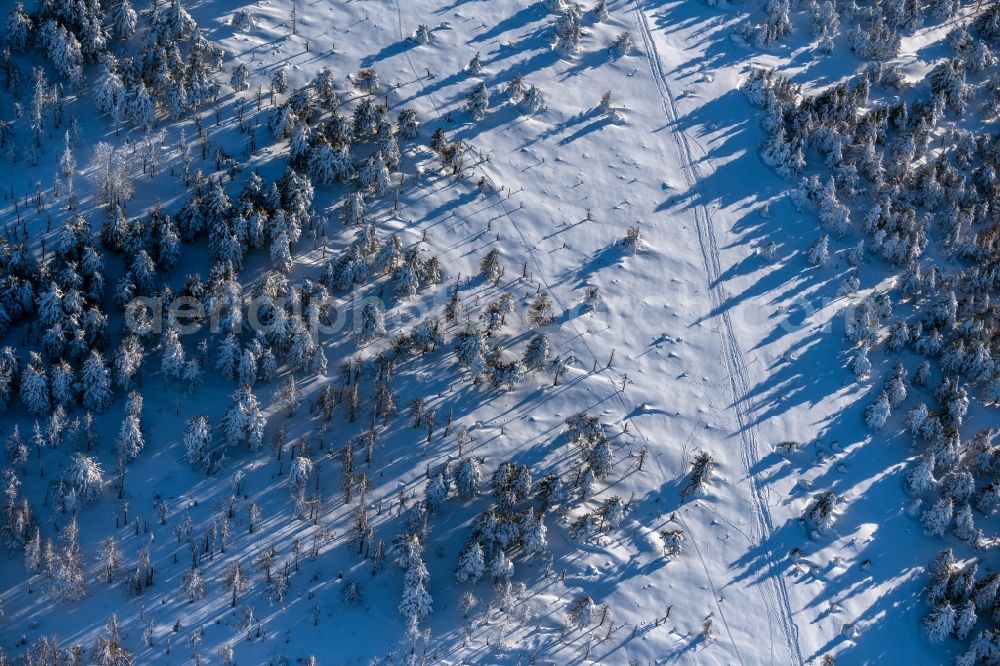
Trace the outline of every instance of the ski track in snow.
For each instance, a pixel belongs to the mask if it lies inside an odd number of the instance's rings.
[[[755,408],[749,396],[750,385],[744,356],[735,335],[730,316],[722,306],[728,299],[725,287],[719,279],[721,273],[718,247],[711,218],[702,204],[693,205],[699,244],[703,257],[713,305],[720,313],[724,358],[729,376],[741,447],[741,454],[750,490],[750,500],[755,518],[753,528],[757,548],[762,549],[768,570],[764,583],[771,597],[764,600],[770,619],[780,626],[791,659],[800,665],[804,663],[799,645],[798,628],[794,621],[786,587],[769,545],[773,529],[768,500],[768,488],[758,484],[753,472],[759,461],[759,444],[752,419]],[[645,15],[638,0],[633,0],[637,25],[643,41],[645,53],[668,122],[672,127],[672,134],[688,189],[693,191],[699,184],[700,176],[685,133],[678,127],[676,107]]]
[[[739,663],[745,665],[744,659],[726,618],[717,588],[701,550],[694,536],[694,532],[678,512],[677,520],[683,527],[697,554],[712,593],[713,603]],[[516,222],[505,204],[505,199],[500,192],[496,192],[499,207],[517,233],[521,245],[534,267],[535,274],[558,307],[563,311],[567,309],[545,279],[542,263],[538,261],[536,250],[537,245],[530,242],[522,229]],[[618,390],[616,378],[608,373],[608,366],[601,366],[594,374],[604,376],[611,388],[612,393],[623,409],[624,417],[649,451],[653,451],[650,440],[635,421],[629,414],[629,407],[623,396],[623,392]],[[597,355],[587,341],[585,335],[586,331],[580,331],[575,322],[571,320],[570,325],[590,354],[596,366],[600,365]],[[403,26],[399,1],[395,0],[394,5],[397,15],[400,41],[406,39]],[[660,471],[660,478],[667,479],[671,477],[663,468],[658,456],[650,455]],[[403,51],[408,64],[416,79],[420,77],[408,53]],[[431,92],[426,94],[436,110],[440,113],[440,107]],[[490,177],[481,164],[472,167],[477,168],[488,178]]]
[[[690,528],[678,510],[675,515],[677,522],[681,524],[685,531],[685,538],[691,542],[698,556],[705,573],[707,582],[712,592],[713,601],[740,665],[746,664],[739,650],[738,644],[733,635],[726,619],[725,612],[719,601],[720,597],[717,586],[711,575],[708,565],[694,536],[695,532]],[[541,265],[536,258],[535,246],[528,242],[527,237],[514,220],[504,203],[504,199],[498,194],[500,207],[518,234],[521,244],[533,263],[539,280],[545,287],[554,301],[561,309],[565,308],[546,281],[541,271]],[[617,389],[616,378],[607,373],[607,367],[601,367],[595,373],[604,376],[610,384],[612,392],[625,412],[625,418],[645,445],[648,451],[652,452],[653,448],[649,439],[628,412],[628,406],[621,391]],[[597,356],[583,335],[586,331],[580,331],[575,324],[570,324],[592,356],[594,361],[598,361]],[[665,480],[671,477],[663,468],[657,455],[649,455],[659,469],[661,478]]]
[[[702,552],[695,539],[693,531],[678,513],[677,520],[682,525],[698,556],[712,594],[712,599],[735,654],[741,666],[745,666],[745,662],[740,652],[725,615],[725,611],[719,601],[720,597]],[[565,311],[566,307],[550,287],[544,276],[544,272],[535,252],[536,245],[529,242],[526,235],[516,222],[505,204],[505,199],[500,192],[496,192],[499,207],[517,233],[519,241],[534,267],[535,274],[560,309]],[[607,373],[608,366],[598,368],[596,374],[606,377],[612,392],[623,409],[625,419],[646,446],[647,452],[653,450],[649,439],[630,415],[622,393],[617,388],[616,379]],[[597,355],[587,341],[583,331],[579,330],[575,322],[571,319],[570,326],[591,355],[596,367],[599,363]],[[405,37],[399,0],[395,0],[394,5],[397,13],[399,36],[402,41]],[[665,480],[670,477],[663,468],[658,456],[650,455],[660,472],[660,478]],[[415,77],[420,78],[408,52],[404,52],[407,62]],[[439,114],[440,108],[432,93],[427,93],[428,98]],[[477,168],[490,178],[480,163],[472,168]],[[696,426],[692,430],[689,440],[693,437]]]
[[[772,595],[769,600],[762,589],[761,594],[770,619],[774,620],[777,615],[789,654],[794,663],[804,664],[798,642],[798,628],[794,623],[786,589],[767,543],[773,529],[767,498],[767,489],[759,486],[751,471],[758,461],[756,433],[751,423],[753,406],[742,399],[750,393],[743,354],[736,339],[728,313],[723,311],[721,332],[742,447],[742,458],[751,492],[750,497],[755,517],[753,531],[751,544],[765,550],[769,571],[765,582]],[[674,101],[666,80],[647,21],[638,1],[634,0],[637,20],[645,47],[645,53],[667,120],[673,127],[672,134],[688,187],[692,189],[697,185],[699,177],[685,134],[677,128]],[[717,309],[726,299],[726,291],[717,278],[721,273],[716,242],[710,218],[702,205],[694,205],[699,244],[706,267],[713,307]],[[746,664],[726,618],[716,584],[692,530],[678,511],[676,515],[699,558],[713,596],[713,601],[739,664]],[[520,243],[534,266],[537,277],[561,310],[566,308],[546,280],[535,250],[536,245],[530,242],[507,208],[503,195],[497,192],[498,205],[517,233]],[[617,386],[616,378],[607,373],[608,367],[600,367],[596,374],[605,376],[633,429],[651,452],[651,442],[629,413],[628,406]],[[581,341],[598,365],[598,357],[572,320],[570,325],[578,334]],[[405,39],[399,2],[395,0],[400,40]],[[658,457],[651,455],[664,479],[669,478]],[[408,53],[404,52],[408,64],[415,77],[420,77]],[[428,97],[438,113],[440,108],[431,92]],[[477,167],[488,177],[481,164]],[[776,622],[769,622],[770,630]]]
[[[393,4],[396,12],[399,37],[401,43],[405,43],[408,38],[404,33],[402,17],[402,13],[399,0],[394,0]],[[403,49],[403,55],[409,67],[413,73],[416,81],[421,81],[423,77],[419,75],[410,56],[409,49]],[[436,111],[440,114],[440,110],[432,94],[427,94],[428,97],[434,106]]]

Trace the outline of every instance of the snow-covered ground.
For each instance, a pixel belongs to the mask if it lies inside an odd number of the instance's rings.
[[[314,520],[299,518],[288,489],[292,454],[231,448],[214,476],[184,460],[185,421],[205,413],[218,430],[236,384],[209,367],[202,385],[191,392],[161,376],[159,337],[150,338],[141,384],[145,449],[127,468],[121,498],[114,484],[75,514],[88,571],[84,599],[57,602],[43,573],[26,575],[22,554],[0,561],[0,647],[12,657],[44,635],[89,651],[115,612],[137,664],[223,663],[221,648],[231,641],[237,664],[278,663],[315,656],[320,663],[591,663],[804,664],[832,655],[844,663],[942,663],[961,651],[957,643],[929,644],[922,635],[924,567],[943,544],[924,535],[903,491],[904,465],[917,454],[900,424],[873,435],[861,415],[893,365],[883,350],[872,351],[872,376],[860,382],[849,369],[843,310],[871,291],[891,287],[894,270],[876,257],[861,264],[859,294],[839,295],[857,233],[832,242],[830,264],[814,268],[804,256],[818,234],[816,214],[795,207],[786,192],[793,186],[761,160],[761,114],[739,89],[753,63],[782,67],[810,91],[849,77],[864,66],[841,44],[831,56],[792,46],[763,53],[732,38],[750,8],[723,3],[611,0],[606,21],[584,8],[580,50],[569,54],[552,49],[553,4],[523,0],[319,0],[313,3],[268,0],[253,4],[191,2],[186,9],[225,54],[219,108],[199,112],[212,143],[237,157],[243,170],[225,187],[234,200],[253,169],[269,184],[286,172],[289,146],[269,133],[271,73],[286,66],[291,90],[307,84],[326,66],[347,113],[363,95],[347,77],[372,67],[382,82],[374,97],[391,110],[414,109],[423,124],[416,141],[400,141],[404,156],[390,192],[366,201],[381,238],[397,233],[403,246],[440,259],[444,279],[403,302],[393,296],[393,279],[373,278],[333,297],[348,323],[319,337],[330,366],[316,377],[294,372],[305,402],[291,417],[275,393],[293,371],[283,363],[275,380],[254,386],[268,417],[266,441],[282,426],[290,443],[309,447]],[[533,334],[527,308],[540,290],[552,295],[555,320],[546,330],[552,353],[569,362],[562,378],[534,370],[509,392],[473,383],[452,352],[460,326],[449,326],[438,349],[397,362],[393,383],[399,414],[384,425],[370,466],[356,447],[354,474],[367,473],[370,521],[388,551],[378,574],[351,536],[358,500],[345,504],[341,491],[344,447],[379,419],[371,415],[373,360],[396,334],[441,311],[456,287],[472,324],[502,292],[515,296],[516,308],[491,340],[519,358]],[[580,465],[564,422],[581,410],[600,419],[614,451],[614,466],[591,497],[544,514],[549,553],[530,557],[513,547],[513,600],[500,598],[488,576],[477,584],[456,582],[454,568],[479,516],[490,504],[489,478],[504,459],[529,466],[535,482],[551,472],[578,481]],[[423,546],[433,607],[414,639],[398,609],[405,575],[388,554],[393,538],[409,529],[401,507],[418,503],[431,472],[470,453],[483,458],[483,493],[474,500],[451,495],[429,519]],[[66,208],[49,194],[66,126],[51,129],[37,164],[0,162],[4,196],[0,219],[9,240],[25,229],[34,255],[50,254]],[[194,167],[215,173],[214,159],[201,159],[192,117],[174,121],[161,111],[153,130],[165,129],[167,163],[150,179],[134,157],[135,194],[125,205],[128,217],[144,217],[155,200],[173,215],[186,199],[177,147],[182,127],[195,149]],[[64,114],[79,120],[77,197],[96,230],[103,219],[90,178],[93,145],[141,141],[142,131],[117,128],[95,109],[89,92],[99,67],[90,64],[87,83],[69,94]],[[295,243],[291,279],[319,279],[323,266],[360,235],[338,221],[346,185],[315,185],[316,236]],[[71,515],[57,509],[55,481],[71,463],[77,445],[68,442],[30,455],[20,489],[37,514],[42,537],[57,539]],[[361,417],[349,423],[340,404],[328,426],[311,405],[325,386],[341,387],[341,361],[364,359]],[[141,595],[127,579],[110,585],[101,578],[97,553],[108,536],[116,537],[128,569],[147,546],[156,574]],[[112,480],[126,392],[119,390],[109,411],[96,417],[99,442],[93,454]],[[570,523],[615,495],[629,503],[622,523],[587,539],[571,538]],[[386,337],[359,348],[348,333],[363,300],[376,296],[385,301]],[[800,519],[815,494],[828,489],[839,497],[834,527],[812,535]],[[207,242],[185,244],[181,261],[163,277],[176,292],[190,272],[209,273]],[[436,128],[468,147],[459,176],[449,173],[426,145]],[[192,566],[191,546],[178,534],[189,517],[199,558],[207,594],[190,604],[181,582]],[[502,91],[515,74],[542,91],[545,106],[531,114]],[[702,493],[683,495],[692,460],[701,451],[713,456],[717,468]],[[281,600],[255,561],[270,546],[291,577]],[[0,418],[4,440],[17,425],[30,444],[34,419],[17,399]],[[246,295],[270,267],[266,250],[248,252],[240,277]],[[587,626],[566,629],[568,607],[587,594],[599,608]],[[411,427],[410,403],[420,397],[437,412],[433,434]],[[484,119],[474,121],[465,110],[466,94],[482,81],[491,95]],[[40,335],[21,322],[3,338],[25,359]],[[251,578],[249,589],[232,599],[223,578],[237,561]],[[480,260],[495,248],[505,269],[495,284],[478,276]],[[942,29],[919,32],[902,50],[918,54],[944,37]],[[251,69],[250,90],[233,93],[227,74],[240,62]],[[242,104],[260,149],[251,156],[235,115]],[[684,549],[664,558],[663,533],[683,530]],[[109,293],[124,270],[123,259],[107,253]],[[997,417],[973,401],[968,420],[988,427]],[[107,297],[113,352],[124,322]],[[236,32],[229,20],[244,7],[258,25]],[[621,242],[634,225],[644,241],[634,255]],[[481,603],[464,618],[459,598],[470,589]],[[349,608],[342,589],[360,582],[361,602]],[[466,425],[473,441],[459,454],[454,432]],[[623,31],[635,40],[627,55],[612,46]],[[34,208],[36,180],[51,199],[43,210]],[[926,58],[913,55],[906,73],[919,78]],[[249,502],[261,507],[261,524],[248,529]],[[232,524],[227,544],[215,549],[222,523]],[[124,48],[138,48],[148,19],[141,15],[138,34]],[[181,340],[192,355],[205,332]],[[0,114],[7,118],[15,100],[3,92]],[[26,74],[39,54],[16,56]],[[593,287],[601,297],[595,309],[582,305]],[[419,24],[430,30],[426,44],[412,38]],[[26,75],[21,102],[27,110],[32,88]],[[466,69],[478,53],[482,71]],[[24,119],[17,140],[30,140]],[[614,112],[601,108],[608,91]]]

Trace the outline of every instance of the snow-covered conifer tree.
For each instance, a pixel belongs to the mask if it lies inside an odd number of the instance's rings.
[[[299,497],[304,493],[305,489],[313,470],[314,465],[311,459],[303,455],[299,455],[293,460],[288,482],[290,490],[293,497]]]
[[[271,79],[271,87],[273,91],[279,94],[283,94],[288,90],[289,84],[287,67],[284,66],[280,66],[272,72]]]
[[[525,367],[529,370],[540,370],[544,368],[548,360],[549,350],[549,345],[547,337],[543,334],[534,336],[529,343],[522,360]]]
[[[523,98],[527,88],[523,75],[519,74],[515,74],[509,81],[505,83],[503,87],[508,99],[511,103],[515,103],[519,100]]]
[[[20,397],[28,412],[34,416],[39,417],[47,415],[51,404],[50,400],[48,378],[41,357],[35,352],[31,352],[29,362],[25,365],[21,375],[20,388]]]
[[[499,549],[490,564],[490,573],[493,581],[498,583],[504,581],[509,580],[513,577],[514,569],[513,562],[508,558],[503,550]]]
[[[479,490],[482,480],[482,474],[481,465],[478,459],[474,457],[462,457],[454,464],[453,471],[455,484],[459,495],[463,498],[471,498],[475,497],[479,494]]]
[[[487,349],[485,335],[477,329],[469,327],[457,335],[455,348],[457,360],[461,365],[477,371],[483,364]]]
[[[0,412],[6,411],[14,397],[16,389],[20,363],[18,358],[12,347],[7,346],[0,349]]]
[[[857,352],[851,362],[851,371],[859,378],[866,377],[871,373],[872,365],[868,357],[869,347],[864,344],[859,347]]]
[[[951,498],[941,497],[921,515],[921,522],[924,528],[925,533],[930,536],[939,536],[943,535],[950,525],[954,514],[954,502]]]
[[[240,63],[235,66],[232,69],[230,80],[230,84],[234,91],[239,92],[249,89],[249,80],[250,74],[249,69],[245,63]]]
[[[933,609],[925,618],[923,622],[923,628],[929,640],[933,642],[940,642],[946,639],[955,629],[957,618],[957,614],[949,602],[945,601]]]
[[[805,159],[801,140],[796,138],[789,139],[783,124],[778,124],[772,131],[764,145],[762,156],[765,162],[773,167],[782,176],[789,178],[797,174],[805,164]]]
[[[216,356],[216,367],[222,376],[229,380],[235,380],[237,376],[240,352],[240,346],[235,334],[231,333],[221,340]]]
[[[625,237],[621,241],[622,248],[630,255],[636,255],[642,249],[644,242],[639,225],[628,227]]]
[[[245,571],[241,562],[237,560],[231,563],[226,570],[223,580],[224,586],[231,594],[231,599],[230,606],[235,607],[238,601],[239,595],[248,590],[251,585],[251,580],[248,573]]]
[[[126,664],[133,663],[134,657],[125,645],[124,634],[121,628],[116,614],[112,614],[106,625],[105,632],[96,639],[92,652],[93,663],[103,666],[120,666]]]
[[[576,599],[568,605],[566,616],[566,625],[569,630],[587,627],[594,623],[598,614],[598,606],[589,595],[587,595]]]
[[[463,550],[460,555],[457,569],[455,574],[458,581],[463,582],[469,581],[475,583],[482,576],[485,571],[485,565],[483,548],[478,541],[471,541]]]
[[[136,125],[148,128],[154,123],[156,111],[155,102],[149,90],[141,80],[125,92],[125,117]]]
[[[353,336],[356,344],[361,345],[367,344],[385,335],[385,326],[383,310],[380,304],[377,300],[369,300],[363,307],[355,323],[353,331]]]
[[[920,402],[908,411],[906,422],[907,429],[914,437],[923,436],[929,415],[929,411],[925,403]]]
[[[52,372],[52,382],[51,386],[52,400],[58,405],[69,406],[76,402],[77,388],[75,377],[72,367],[65,361],[60,361],[53,365]]]
[[[977,510],[986,515],[993,515],[1000,507],[1000,483],[996,482],[991,482],[984,486],[976,495],[974,503]]]
[[[560,378],[562,376],[569,370],[569,366],[566,360],[560,356],[556,356],[550,359],[546,367],[546,371],[553,376],[553,386],[557,386]]]
[[[832,177],[824,189],[818,202],[820,222],[826,227],[838,238],[842,238],[850,232],[849,210],[837,198],[836,189]]]
[[[543,520],[544,514],[536,514],[530,507],[522,517],[519,522],[519,528],[521,536],[521,542],[522,550],[526,556],[531,557],[543,553],[548,549],[547,530]]]
[[[291,251],[291,242],[287,232],[282,230],[272,238],[270,250],[270,257],[272,265],[274,268],[286,274],[290,272],[293,265]]]
[[[535,327],[543,327],[553,325],[555,318],[552,306],[552,299],[547,291],[541,291],[535,297],[531,304],[528,314],[528,319],[531,325]]]
[[[273,380],[277,374],[278,362],[276,357],[270,348],[266,348],[263,353],[259,361],[260,375],[262,381],[269,382]]]
[[[496,249],[492,249],[480,262],[480,274],[490,282],[496,281],[500,276],[503,268],[500,262],[499,255]]]
[[[397,120],[397,133],[402,139],[412,141],[418,136],[420,129],[420,123],[416,111],[407,108],[400,111]]]
[[[332,72],[328,67],[324,67],[317,75],[312,84],[312,87],[320,100],[334,110],[339,106],[339,101],[336,96],[335,85],[335,78]]]
[[[817,41],[818,48],[822,51],[829,52],[833,50],[835,38],[839,31],[839,16],[832,0],[825,0],[815,4],[812,12],[813,36]]]
[[[405,570],[410,568],[420,562],[423,550],[423,546],[418,536],[411,533],[406,533],[398,535],[392,545],[392,555],[399,566]]]
[[[109,14],[110,26],[112,33],[115,38],[123,41],[131,38],[135,31],[137,22],[137,15],[129,0],[114,0],[110,7]]]
[[[289,150],[290,162],[294,168],[300,169],[305,166],[309,156],[313,135],[311,127],[307,124],[300,124],[296,128],[289,146]]]
[[[541,89],[534,85],[530,85],[525,92],[521,100],[521,105],[529,114],[533,114],[545,108],[545,100]]]
[[[882,429],[891,413],[891,403],[887,394],[883,391],[879,395],[874,402],[866,408],[864,417],[867,426],[872,430],[877,431]]]
[[[143,360],[144,352],[141,341],[135,335],[125,335],[122,340],[115,355],[113,372],[116,383],[125,390],[130,390],[134,387],[135,379],[141,368]]]
[[[45,47],[47,58],[57,73],[70,83],[75,84],[82,80],[84,59],[82,46],[76,35],[68,30],[56,20],[50,19],[39,28],[38,43]]]
[[[30,453],[26,443],[21,435],[18,424],[15,424],[13,429],[5,442],[5,451],[8,461],[15,470],[23,471],[27,463]]]
[[[185,362],[184,368],[181,379],[187,392],[190,393],[195,389],[200,386],[203,380],[203,374],[201,362],[198,357],[192,357]]]
[[[606,519],[612,528],[619,528],[624,520],[626,508],[626,503],[620,496],[614,496],[603,503],[601,509],[601,513]]]
[[[609,15],[607,4],[607,0],[597,0],[594,5],[591,11],[596,21],[599,22],[608,21]]]
[[[764,24],[758,27],[756,39],[759,45],[766,47],[783,38],[791,33],[791,24],[789,16],[789,0],[769,0],[765,7],[766,18]]]
[[[467,94],[466,98],[465,109],[470,116],[475,121],[481,121],[485,116],[489,107],[489,92],[484,82],[480,82],[475,88]]]
[[[975,489],[975,480],[972,474],[965,470],[953,470],[944,475],[941,481],[941,489],[942,495],[952,498],[957,502],[964,502],[971,498]]]
[[[819,532],[823,532],[829,529],[832,525],[835,519],[835,515],[836,495],[831,491],[825,491],[816,495],[808,507],[804,515],[805,522],[810,528]]]
[[[398,609],[406,621],[408,634],[416,636],[418,623],[429,614],[432,608],[433,599],[427,590],[427,583],[429,579],[429,574],[422,560],[417,559],[406,571],[404,577],[402,598]]]
[[[353,171],[353,166],[349,159],[345,160],[344,157],[348,150],[344,145],[339,150],[332,147],[329,143],[322,141],[310,151],[307,165],[308,171],[314,182],[321,186],[331,184],[338,179],[348,179]]]
[[[268,120],[268,127],[275,138],[280,140],[291,137],[296,127],[296,118],[294,113],[288,104],[282,104],[276,108],[274,112]]]
[[[23,2],[18,0],[7,16],[5,27],[5,43],[13,52],[18,53],[25,51],[31,40],[34,27],[33,19],[25,10]]]
[[[78,525],[74,516],[60,533],[61,548],[57,556],[52,583],[52,590],[55,597],[61,601],[67,602],[79,600],[84,597],[86,591],[84,566],[82,553],[78,541]]]
[[[572,54],[579,51],[582,34],[581,15],[579,9],[574,5],[565,5],[560,8],[559,15],[554,25],[555,40],[554,49],[564,54]]]
[[[205,596],[205,582],[200,570],[197,566],[193,566],[183,577],[181,581],[181,588],[189,603],[193,603]]]
[[[241,353],[238,365],[238,377],[241,385],[246,385],[253,386],[257,379],[258,373],[258,364],[256,356],[251,348],[245,348]]]
[[[597,479],[605,479],[610,473],[614,465],[613,450],[609,441],[605,438],[600,438],[595,445],[586,452],[586,461],[589,469]],[[700,474],[700,478],[706,478],[712,467],[710,456],[703,469],[704,473]],[[697,461],[701,459],[696,457],[696,464],[701,468],[702,463]]]
[[[978,610],[982,610],[991,609],[995,603],[1000,585],[1000,574],[992,573],[976,583],[975,590],[973,597],[975,605]]]
[[[416,294],[419,286],[419,281],[416,267],[410,262],[403,262],[396,270],[394,276],[394,294],[397,299],[405,301]]]
[[[243,442],[247,442],[252,450],[257,450],[263,446],[263,436],[267,421],[251,388],[247,386],[241,386],[234,392],[231,404],[223,418],[221,427],[224,439],[231,445],[237,445]]]
[[[365,206],[363,194],[359,191],[355,191],[346,197],[341,207],[341,217],[342,221],[345,226],[355,226],[364,224],[365,218]]]
[[[954,629],[955,636],[960,640],[965,640],[969,635],[975,626],[978,618],[977,617],[975,603],[970,599],[964,602],[960,607],[957,617]]]
[[[886,342],[888,348],[893,351],[898,351],[906,346],[910,341],[910,335],[909,328],[905,321],[901,320],[890,325],[889,335]]]
[[[483,67],[481,63],[480,56],[480,52],[477,52],[469,62],[466,67],[467,72],[472,75],[478,75],[483,72]]]
[[[117,442],[117,447],[119,455],[126,461],[134,460],[139,454],[144,447],[145,442],[139,415],[132,413],[127,413],[120,427]]]
[[[185,361],[185,352],[176,330],[172,326],[168,326],[168,328],[164,331],[161,342],[161,370],[164,376],[169,380],[179,380],[183,373]]]
[[[634,45],[634,40],[632,34],[626,31],[617,34],[609,50],[614,56],[620,58],[629,55]]]
[[[976,528],[971,506],[967,503],[963,503],[955,517],[955,522],[954,533],[956,537],[971,544],[975,544],[982,533]]]
[[[829,261],[829,250],[828,246],[829,238],[826,234],[822,234],[807,250],[807,258],[810,264],[817,266],[821,266],[826,265]]]
[[[71,486],[76,490],[79,501],[85,504],[89,504],[96,500],[104,488],[104,479],[102,470],[96,459],[77,452],[68,470],[68,476]]]
[[[110,536],[102,541],[99,553],[98,560],[100,564],[101,574],[106,583],[112,583],[117,577],[120,571],[122,560],[122,555],[117,542],[114,536]]]
[[[380,85],[380,79],[377,73],[374,69],[361,69],[354,75],[352,80],[355,86],[367,93],[372,93],[376,91]]]
[[[230,26],[236,31],[245,33],[250,31],[257,25],[257,21],[253,14],[246,9],[240,9],[235,12],[230,19]]]
[[[113,393],[111,373],[105,362],[102,354],[98,351],[94,350],[82,365],[80,381],[82,391],[82,400],[85,407],[89,410],[99,414],[105,412],[110,406],[113,399]]]
[[[190,464],[197,464],[204,462],[207,458],[213,437],[212,426],[207,416],[202,413],[189,419],[186,423],[183,439],[185,450],[185,457]]]
[[[365,97],[357,105],[352,116],[350,138],[348,138],[346,128],[338,128],[338,132],[347,140],[369,137],[375,133],[385,111],[384,107],[377,106],[370,98]]]
[[[441,509],[448,495],[448,484],[443,471],[432,477],[427,483],[424,492],[424,499],[428,512],[435,513]]]

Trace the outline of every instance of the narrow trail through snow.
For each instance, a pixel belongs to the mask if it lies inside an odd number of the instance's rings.
[[[759,486],[751,471],[758,461],[757,438],[752,423],[753,404],[743,400],[749,392],[749,383],[743,354],[736,339],[728,313],[722,315],[723,326],[721,330],[727,370],[730,379],[734,410],[738,421],[743,463],[751,490],[750,497],[754,515],[752,546],[765,549],[769,570],[764,582],[770,594],[761,589],[762,599],[768,613],[772,659],[774,655],[773,625],[779,625],[792,663],[804,664],[798,642],[798,629],[794,622],[785,586],[768,545],[773,526],[768,508],[766,487]],[[650,68],[668,123],[673,126],[672,134],[689,190],[697,186],[699,177],[686,137],[676,126],[676,111],[645,15],[635,0],[637,20]],[[711,220],[703,206],[694,206],[699,241],[708,277],[713,307],[717,309],[727,298],[724,287],[717,278],[721,273],[716,242]],[[678,513],[677,518],[697,553],[713,595],[713,601],[739,664],[746,664],[732,633],[703,552],[683,517]],[[506,206],[502,194],[498,192],[499,206],[515,231],[535,270],[535,274],[560,309],[566,308],[546,281],[543,265],[537,258],[535,244],[531,243]],[[596,374],[605,377],[634,431],[651,452],[652,443],[636,422],[628,414],[628,406],[613,377],[598,362]],[[397,14],[399,37],[405,39],[399,4],[397,0],[393,3]],[[576,331],[596,363],[597,357],[573,321],[570,326]],[[664,479],[669,478],[656,455],[651,455]],[[421,78],[407,52],[406,59],[415,78]],[[426,94],[440,114],[440,107],[431,92]],[[488,176],[480,163],[477,167]]]
[[[753,471],[759,463],[759,442],[752,418],[755,407],[749,396],[750,384],[744,355],[736,337],[728,310],[721,306],[729,299],[720,277],[721,271],[718,247],[712,220],[702,205],[696,203],[693,207],[699,244],[704,261],[713,307],[720,312],[722,342],[742,451],[741,455],[750,491],[750,500],[755,518],[753,526],[754,546],[764,551],[759,561],[767,562],[768,570],[762,580],[764,585],[760,588],[772,625],[780,626],[792,663],[803,664],[798,635],[798,628],[794,621],[786,586],[769,545],[773,529],[768,500],[768,489],[756,479]],[[693,190],[700,185],[700,176],[685,133],[678,127],[676,107],[646,16],[638,0],[633,0],[637,23],[650,69],[668,122],[673,128],[672,134],[688,190]]]

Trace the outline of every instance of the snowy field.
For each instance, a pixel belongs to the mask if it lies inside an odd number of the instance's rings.
[[[526,0],[268,0],[254,4],[47,0],[36,7],[5,2],[0,98],[0,441],[5,442],[0,571],[0,663],[31,664],[461,664],[883,664],[1000,663],[995,540],[1000,460],[992,441],[1000,399],[998,149],[1000,7],[982,2],[669,2]]]

